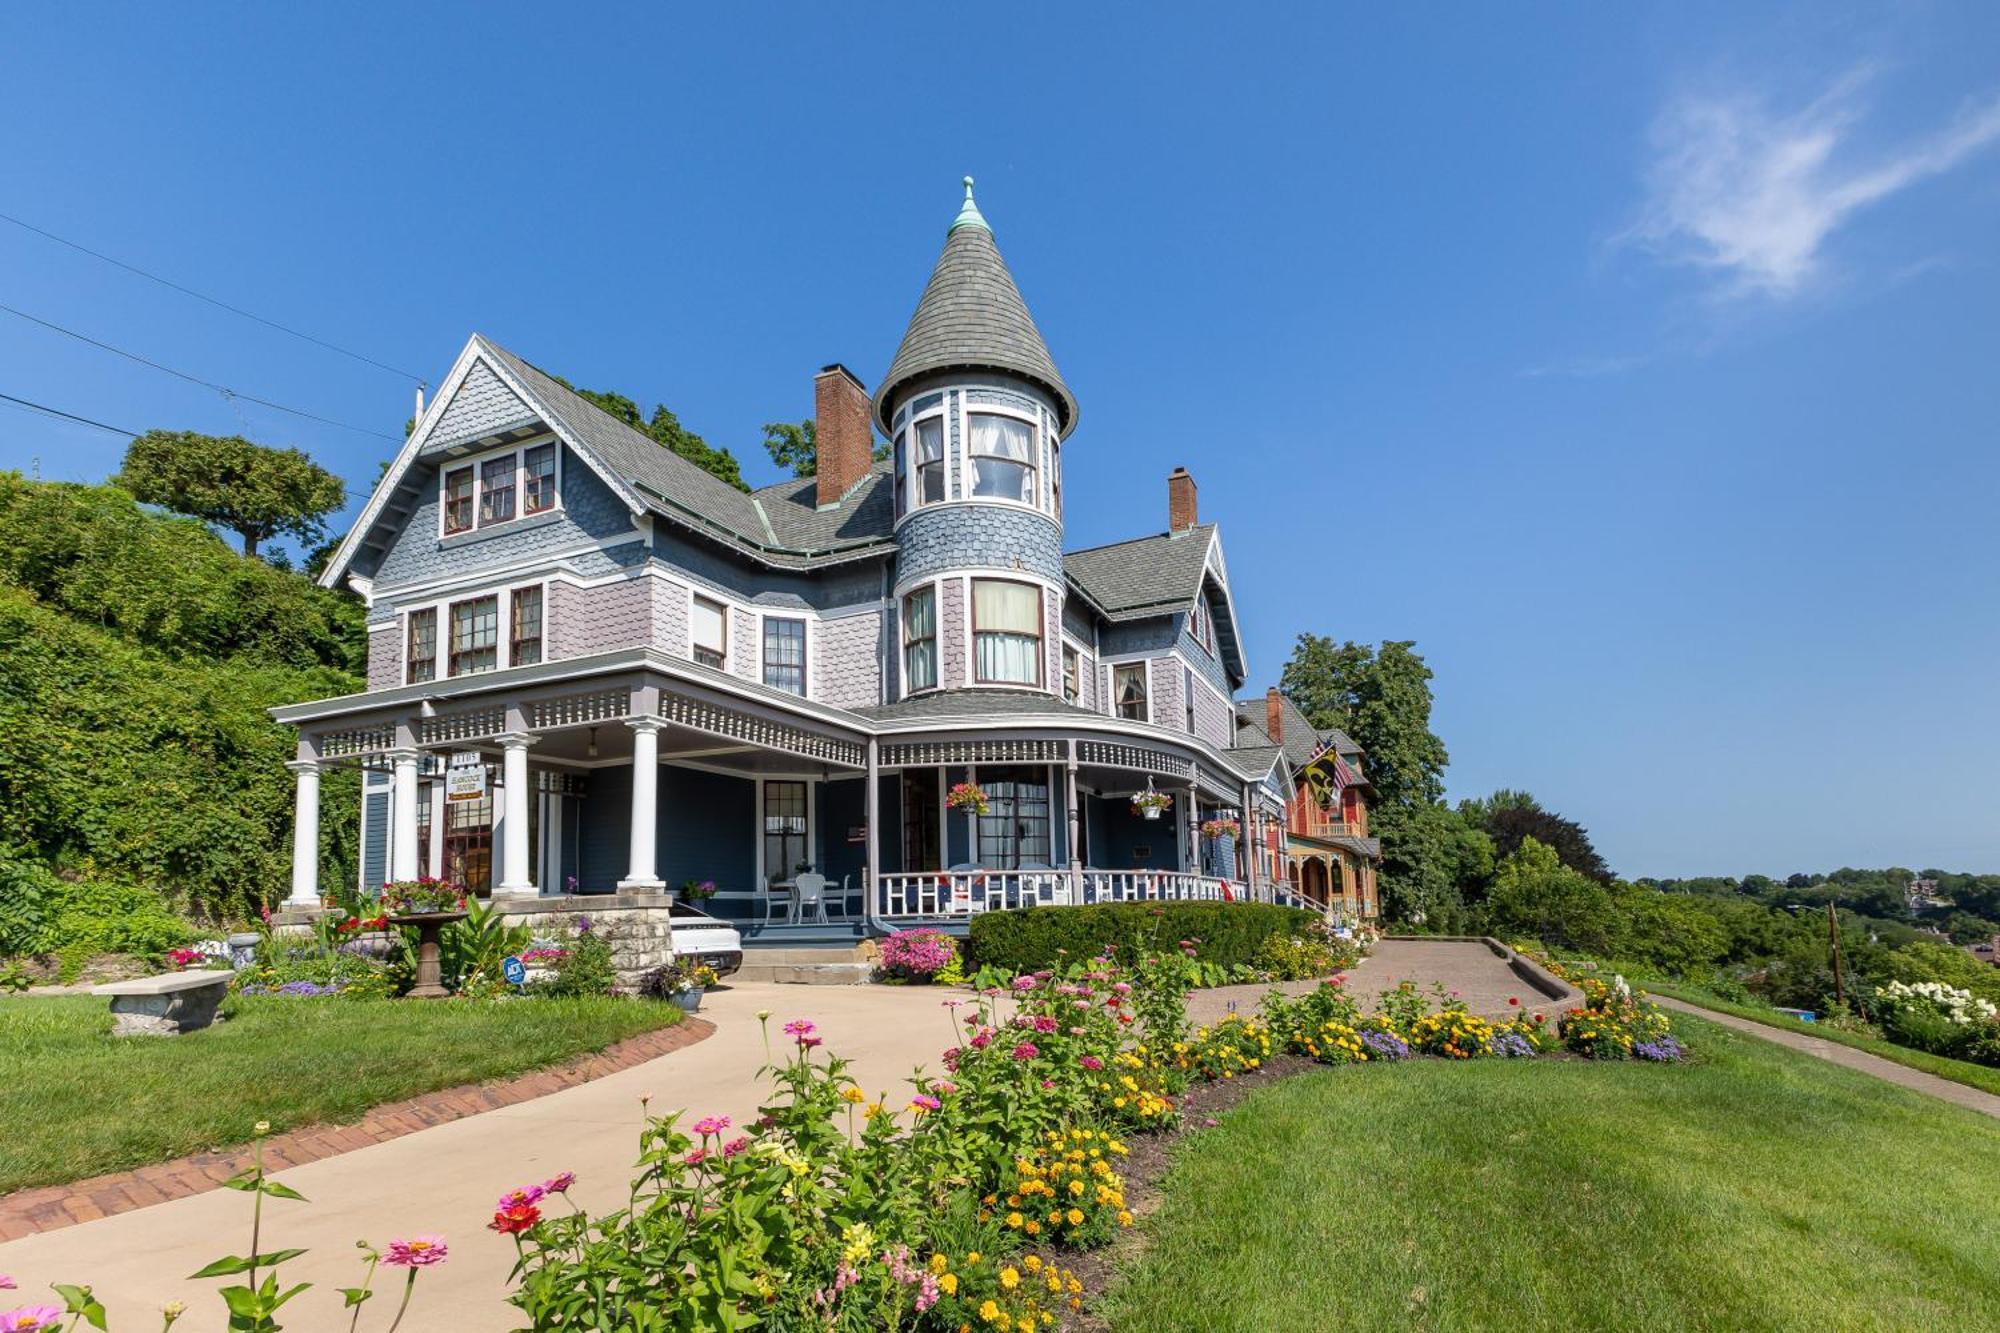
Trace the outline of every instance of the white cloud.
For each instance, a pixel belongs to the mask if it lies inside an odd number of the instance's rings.
[[[1694,264],[1718,274],[1723,294],[1790,297],[1804,289],[1820,269],[1822,245],[1853,213],[1925,179],[1946,172],[2000,138],[2000,96],[1970,107],[1949,126],[1894,148],[1871,163],[1856,163],[1853,143],[1867,110],[1861,96],[1869,71],[1848,74],[1802,110],[1776,115],[1766,99],[1746,92],[1683,96],[1665,108],[1653,126],[1648,203],[1642,220],[1623,239],[1648,245],[1672,260]]]

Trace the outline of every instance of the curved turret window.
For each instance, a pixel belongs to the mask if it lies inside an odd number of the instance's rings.
[[[1042,590],[1033,584],[991,579],[972,580],[975,681],[981,683],[1040,685],[1042,680]]]
[[[969,461],[972,497],[1010,500],[1033,506],[1038,503],[1035,428],[1028,420],[986,412],[969,413],[970,434]]]

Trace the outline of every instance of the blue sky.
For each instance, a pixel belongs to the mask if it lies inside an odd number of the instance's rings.
[[[1585,823],[1623,874],[1735,873],[1890,864],[2000,871],[1994,439],[2000,408],[2000,8],[1807,5],[1320,7],[1011,6],[1005,23],[960,7],[709,6],[545,7],[13,7],[0,20],[0,82],[10,90],[0,210],[435,382],[474,329],[580,383],[665,403],[766,481],[760,424],[810,414],[812,371],[838,358],[872,384],[889,362],[967,174],[1083,412],[1068,458],[1069,544],[1090,545],[1164,527],[1166,472],[1186,464],[1224,534],[1258,686],[1276,677],[1296,632],[1415,640],[1432,665],[1453,796],[1517,785]],[[223,313],[0,222],[0,302],[252,394],[395,436],[409,411],[408,381]],[[0,390],[121,426],[187,428],[301,445],[356,483],[372,479],[391,442],[243,405],[0,314]],[[115,469],[123,441],[0,405],[0,465],[93,480]]]

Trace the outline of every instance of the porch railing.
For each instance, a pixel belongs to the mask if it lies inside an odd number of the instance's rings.
[[[886,921],[963,919],[979,912],[1034,906],[1070,906],[1099,903],[1141,901],[1247,900],[1243,885],[1226,886],[1220,878],[1184,872],[1141,870],[977,870],[880,874],[875,885],[875,915]]]

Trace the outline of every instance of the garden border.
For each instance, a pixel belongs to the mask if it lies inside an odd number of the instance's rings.
[[[442,1124],[527,1101],[614,1074],[693,1045],[716,1032],[715,1024],[690,1016],[673,1025],[627,1038],[600,1050],[502,1080],[460,1085],[373,1107],[350,1125],[315,1124],[271,1135],[263,1141],[263,1159],[273,1173],[391,1140]],[[253,1147],[241,1145],[54,1186],[37,1186],[0,1196],[0,1244],[216,1189],[253,1163]]]

